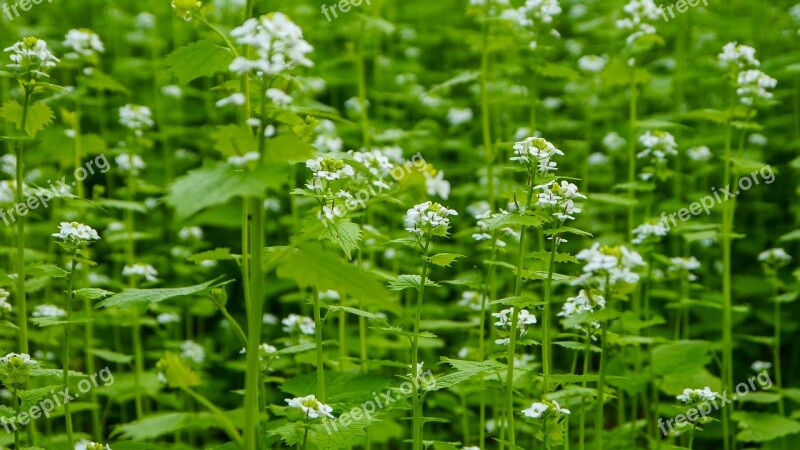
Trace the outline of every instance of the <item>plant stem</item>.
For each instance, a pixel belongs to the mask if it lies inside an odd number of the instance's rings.
[[[595,449],[603,450],[604,411],[604,401],[605,379],[607,367],[607,336],[608,320],[603,320],[601,324],[601,349],[599,373],[598,388],[598,393],[595,414]],[[610,308],[612,301],[612,290],[609,277],[606,277],[606,300],[607,308]]]
[[[64,332],[63,353],[62,357],[63,363],[63,381],[65,392],[69,389],[70,343],[70,323],[64,324]],[[72,314],[73,286],[75,267],[75,257],[73,253],[70,263],[70,269],[68,277],[68,284],[66,308],[66,315],[65,320],[69,323]],[[67,437],[67,442],[70,448],[74,446],[74,442],[72,420],[69,401],[65,401],[64,405],[64,409]]]
[[[189,387],[183,386],[182,390],[211,411],[223,427],[230,438],[239,444],[243,442],[242,437],[231,420],[218,408],[211,402],[203,396],[197,393]]]
[[[551,316],[550,311],[550,305],[552,286],[552,280],[554,272],[555,257],[557,252],[558,236],[554,234],[548,267],[548,276],[545,285],[544,314],[543,312],[542,351],[543,375],[544,392],[549,393],[550,389],[549,382],[551,358],[551,345],[549,337],[549,332]]]
[[[490,26],[489,21],[485,20],[482,23],[482,35],[481,72],[480,84],[481,94],[481,109],[482,133],[486,167],[487,171],[487,192],[490,209],[494,210],[495,204],[494,171],[494,156],[491,138],[489,101],[487,88],[488,80],[490,50],[489,46]],[[486,2],[487,14],[492,2]]]
[[[585,410],[585,396],[582,396],[579,429],[579,449],[584,450],[585,444],[585,421],[586,417]],[[587,340],[584,355],[582,376],[587,376],[589,372],[589,366],[591,353],[591,335],[587,335]],[[587,382],[585,378],[581,385],[585,390]]]
[[[635,183],[636,163],[636,156],[635,152],[636,140],[637,116],[637,91],[635,75],[635,67],[631,67],[631,87],[629,109],[629,126],[628,159],[628,196],[631,200],[635,200],[635,192],[632,185]],[[635,223],[635,207],[632,203],[628,208],[627,223],[628,227],[627,235],[630,242]]]
[[[412,340],[411,369],[412,378],[416,377],[419,355],[418,356],[419,333],[422,304],[424,296],[424,290],[427,278],[428,270],[428,256],[431,236],[427,236],[423,249],[423,262],[417,299]],[[420,401],[419,388],[418,383],[412,381],[413,427],[413,450],[422,450],[422,406]]]
[[[323,346],[322,341],[323,325],[321,317],[321,310],[320,306],[319,293],[317,289],[313,289],[314,318],[315,326],[316,358],[317,365],[316,369],[317,379],[317,392],[319,401],[325,402],[324,362]]]
[[[723,202],[722,219],[722,232],[723,276],[722,289],[723,305],[723,321],[722,326],[723,330],[722,379],[723,390],[732,390],[733,371],[732,366],[732,308],[731,285],[731,236],[733,225],[732,203],[727,199]],[[731,150],[732,126],[729,122],[726,126],[724,168],[723,186],[727,189],[730,184],[731,176]],[[723,416],[722,421],[724,450],[729,450],[732,444],[730,428],[730,413],[728,408],[723,408]]]
[[[16,229],[17,239],[17,252],[16,256],[17,272],[16,286],[17,300],[17,323],[19,330],[19,347],[21,353],[29,353],[28,339],[27,316],[25,256],[25,232],[26,216],[20,215],[17,219],[17,225]],[[23,183],[24,179],[23,166],[24,145],[21,140],[17,146],[16,159],[16,200],[19,205],[24,203]],[[27,134],[25,130],[26,125],[31,94],[30,89],[26,87],[25,91],[21,127],[23,134]]]

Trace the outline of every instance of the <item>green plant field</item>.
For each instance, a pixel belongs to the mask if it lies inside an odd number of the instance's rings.
[[[61,450],[260,449],[477,450],[800,449],[800,200],[800,4],[795,1],[685,0],[660,4],[650,0],[0,0],[0,348],[0,448]]]

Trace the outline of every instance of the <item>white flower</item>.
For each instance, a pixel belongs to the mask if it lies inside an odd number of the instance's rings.
[[[262,317],[262,322],[265,324],[270,325],[274,325],[278,323],[278,318],[274,315],[269,313],[265,313]]]
[[[748,143],[758,146],[765,146],[768,142],[767,137],[759,133],[752,133],[748,138]]]
[[[253,72],[257,75],[275,76],[299,66],[311,67],[314,63],[306,56],[314,49],[303,37],[303,30],[282,13],[276,12],[271,14],[249,19],[240,26],[231,31],[231,35],[237,44],[252,46],[255,51],[252,55],[257,59],[249,59],[240,56],[231,63],[229,70],[239,75],[243,75],[249,72]]]
[[[451,126],[456,127],[462,124],[469,122],[473,119],[473,111],[469,108],[456,108],[454,107],[449,110],[447,115],[447,119]]]
[[[442,170],[438,170],[435,176],[431,176],[429,172],[424,172],[426,184],[427,196],[438,196],[445,200],[447,200],[449,196],[451,187],[450,183],[444,179],[444,173]]]
[[[203,239],[204,234],[202,228],[195,226],[189,227],[184,227],[179,230],[178,235],[180,239],[186,241],[191,240],[195,240],[199,241]]]
[[[751,364],[751,369],[756,372],[761,372],[769,369],[773,366],[770,362],[760,361],[756,361]]]
[[[458,302],[458,306],[466,307],[475,311],[480,311],[482,307],[482,301],[484,297],[479,292],[475,291],[464,291],[461,298]]]
[[[669,228],[661,221],[645,222],[631,231],[634,235],[632,242],[638,245],[650,240],[657,241],[668,234]]]
[[[17,162],[16,155],[12,153],[8,153],[1,156],[0,159],[0,171],[12,177],[16,177],[16,164]]]
[[[447,232],[450,225],[449,216],[457,216],[458,213],[439,204],[428,201],[427,202],[416,205],[407,211],[405,221],[406,231],[420,235],[425,235],[429,233],[443,234]]]
[[[180,98],[184,95],[181,87],[176,85],[168,85],[163,87],[162,87],[161,91],[164,96],[175,98]]]
[[[684,389],[683,394],[676,396],[676,398],[682,402],[687,404],[691,403],[693,404],[697,404],[712,400],[718,397],[720,395],[718,393],[711,391],[709,387],[706,387],[702,389]]]
[[[105,445],[98,443],[92,442],[85,439],[81,439],[81,440],[75,443],[74,450],[112,450],[106,443]]]
[[[570,283],[574,285],[588,284],[597,286],[598,290],[604,291],[606,286],[606,279],[610,282],[611,286],[615,286],[619,283],[630,284],[636,284],[639,280],[639,274],[633,271],[637,267],[645,265],[643,258],[637,252],[630,250],[623,246],[613,247],[605,246],[601,248],[599,243],[594,243],[591,248],[582,250],[576,255],[577,259],[585,262],[582,275]]]
[[[66,58],[76,59],[82,56],[87,57],[91,57],[99,53],[103,53],[105,50],[102,42],[97,34],[88,29],[72,29],[67,32],[63,45],[72,49],[72,53],[67,53]]]
[[[205,352],[202,346],[191,340],[185,340],[181,345],[181,357],[193,361],[198,364],[202,364],[205,359]]]
[[[664,161],[667,155],[677,155],[677,145],[674,136],[668,132],[658,131],[648,131],[639,138],[640,143],[646,148],[637,154],[637,158],[642,158],[651,157],[656,161]]]
[[[318,295],[320,300],[337,301],[341,298],[339,293],[335,290],[328,290],[324,291],[320,291]]]
[[[517,318],[517,330],[520,337],[526,335],[528,326],[538,323],[536,317],[527,310],[523,309],[520,309]],[[492,316],[498,319],[494,325],[510,333],[510,331],[513,313],[515,309],[512,307],[493,314],[492,312]],[[495,341],[496,344],[503,345],[508,345],[510,342],[510,338],[500,338]]]
[[[231,95],[216,102],[215,105],[217,108],[221,108],[230,104],[238,106],[244,105],[246,98],[244,94],[238,92]]]
[[[602,143],[608,150],[613,151],[619,150],[625,146],[626,140],[622,137],[616,132],[610,132],[604,136]]]
[[[567,318],[581,314],[594,312],[605,309],[606,303],[605,299],[602,295],[596,294],[589,296],[585,290],[581,290],[577,296],[568,298],[563,306],[561,311],[556,315]],[[571,328],[579,330],[591,336],[593,340],[598,339],[592,335],[592,330],[600,328],[600,322],[594,321],[590,323],[588,328],[581,325],[575,325]]]
[[[573,215],[583,211],[574,204],[574,199],[586,199],[585,195],[579,193],[577,186],[563,179],[559,185],[556,181],[551,181],[534,187],[543,192],[537,194],[537,205],[547,210],[553,216],[562,222],[576,219]]]
[[[136,28],[141,29],[147,30],[152,29],[155,25],[155,16],[148,12],[141,12],[136,16],[135,20],[135,24]]]
[[[292,313],[286,318],[281,321],[284,326],[283,331],[288,333],[292,333],[298,331],[303,334],[308,335],[315,335],[315,322],[309,317],[297,315]]]
[[[283,107],[287,106],[291,104],[293,100],[291,96],[287,94],[282,90],[274,88],[271,88],[266,91],[266,95],[272,102],[274,104],[279,107]]]
[[[661,7],[657,6],[653,0],[632,0],[624,6],[624,10],[626,17],[617,21],[616,24],[617,28],[624,30],[630,30],[631,34],[626,38],[626,42],[630,47],[639,39],[647,35],[656,34],[656,28],[650,23],[659,19],[662,12]]]
[[[740,102],[745,105],[751,106],[758,101],[764,101],[771,100],[775,95],[767,90],[777,87],[777,80],[767,75],[759,70],[754,69],[740,72],[737,77],[737,94],[740,98]]]
[[[723,67],[735,69],[742,69],[760,66],[760,61],[755,57],[756,51],[754,48],[746,45],[740,45],[736,42],[730,42],[723,47],[723,51],[719,55],[719,62]]]
[[[128,172],[132,172],[133,175],[138,175],[142,169],[146,168],[146,165],[140,156],[133,154],[123,153],[115,157],[115,162],[118,167],[123,171]]]
[[[314,394],[303,397],[298,397],[289,399],[285,399],[289,407],[295,408],[301,410],[308,418],[313,419],[321,417],[334,418],[331,414],[333,408],[317,400]]]
[[[557,163],[552,160],[553,156],[558,155],[564,156],[564,153],[547,140],[539,137],[529,137],[516,143],[512,146],[516,155],[509,160],[519,162],[524,165],[532,168],[535,161],[538,172],[547,172],[557,170]]]
[[[140,263],[136,263],[132,265],[125,265],[122,272],[122,275],[128,277],[137,276],[144,277],[147,281],[152,282],[158,281],[157,277],[158,273],[152,265]]]
[[[250,162],[260,160],[261,154],[257,151],[252,151],[240,156],[238,155],[229,157],[226,162],[231,166],[239,168],[247,167]]]
[[[32,359],[28,353],[20,353],[22,354],[14,353],[10,353],[0,358],[0,364],[7,365],[11,363],[15,363],[15,365],[34,365],[38,362]]]
[[[59,232],[51,235],[65,242],[78,243],[83,243],[101,239],[96,231],[87,225],[74,222],[61,222],[59,226]]]
[[[693,147],[687,150],[687,156],[692,160],[700,162],[707,162],[712,158],[712,154],[710,150],[707,146],[699,146],[697,147]]]
[[[45,317],[50,318],[57,318],[66,317],[66,311],[59,307],[54,305],[48,304],[43,304],[35,307],[32,313],[32,317],[41,318]]]
[[[120,124],[130,129],[138,131],[152,127],[154,124],[151,111],[148,107],[139,105],[127,104],[119,109]]]
[[[529,408],[522,411],[525,416],[534,419],[539,419],[542,415],[544,413],[549,409],[548,405],[543,403],[535,402]]]
[[[50,77],[44,72],[50,68],[55,67],[59,59],[54,56],[48,49],[46,41],[33,37],[28,37],[3,50],[5,52],[10,53],[9,57],[12,63],[6,66],[26,78],[38,79],[44,77]]]
[[[9,312],[12,311],[12,306],[8,301],[10,294],[7,290],[0,288],[0,310],[5,310]]]
[[[174,313],[161,313],[156,317],[156,321],[161,324],[165,325],[167,324],[180,322],[181,318],[178,314]]]
[[[700,262],[694,257],[685,258],[681,257],[674,257],[669,259],[672,265],[668,268],[668,272],[673,273],[677,273],[683,277],[683,273],[689,281],[695,281],[698,277],[690,272],[700,268],[701,266]]]
[[[588,157],[587,162],[590,166],[600,166],[607,165],[610,161],[609,157],[603,153],[599,152],[594,152]]]
[[[768,265],[779,267],[784,266],[790,262],[791,262],[792,258],[783,248],[773,248],[763,252],[759,254],[758,259],[759,261]]]
[[[598,73],[602,71],[606,66],[608,62],[607,58],[604,56],[591,55],[587,55],[582,57],[578,60],[578,67],[583,71],[591,73]]]

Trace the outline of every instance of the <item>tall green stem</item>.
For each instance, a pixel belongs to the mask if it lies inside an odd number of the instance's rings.
[[[489,46],[490,26],[488,20],[484,20],[482,24],[482,31],[481,74],[480,84],[481,94],[481,109],[482,133],[487,173],[487,192],[490,209],[494,210],[495,204],[494,171],[494,157],[491,138],[490,119],[489,103],[487,86],[488,80],[490,50]],[[487,12],[491,6],[491,2],[486,2]]]
[[[17,219],[16,229],[17,239],[17,252],[16,256],[17,272],[16,287],[17,285],[17,322],[19,330],[19,347],[21,353],[29,353],[28,339],[27,316],[25,256],[25,216],[20,215]],[[18,204],[23,204],[25,200],[23,189],[24,176],[23,171],[23,165],[24,145],[21,140],[17,145],[16,159],[16,200]],[[27,134],[25,130],[27,121],[29,105],[31,94],[30,89],[26,87],[25,90],[21,127],[23,134]]]
[[[596,408],[595,413],[595,449],[603,450],[604,411],[604,398],[605,382],[607,366],[607,336],[608,320],[603,320],[601,324],[601,349],[599,373]],[[606,304],[609,309],[612,302],[612,290],[609,277],[606,277]]]
[[[324,366],[324,359],[322,339],[323,327],[321,316],[321,310],[318,290],[314,288],[313,293],[315,332],[317,372],[317,388],[319,401],[325,402]]]
[[[549,379],[551,368],[551,344],[549,336],[550,323],[551,319],[550,307],[550,303],[552,287],[552,280],[554,272],[555,257],[557,252],[558,236],[554,235],[548,266],[548,276],[545,283],[545,292],[543,320],[542,343],[543,382],[544,388],[544,392],[548,393],[550,389],[549,383]]]
[[[70,343],[70,323],[72,312],[73,290],[73,284],[75,268],[75,258],[73,254],[70,263],[70,269],[68,277],[68,284],[66,308],[66,324],[64,324],[64,332],[63,353],[62,357],[63,363],[63,383],[65,391],[69,389]],[[70,409],[70,404],[68,401],[64,403],[64,409],[67,437],[67,442],[70,448],[74,446],[74,442],[72,420]]]
[[[722,281],[723,315],[722,331],[723,337],[722,374],[723,390],[732,391],[733,370],[732,365],[732,308],[731,285],[731,243],[733,224],[732,204],[730,200],[723,201],[722,223],[723,283]],[[723,186],[727,189],[731,181],[731,153],[732,127],[729,122],[726,127],[725,142],[724,173]],[[723,418],[722,422],[724,450],[729,450],[732,444],[731,440],[730,417],[729,408],[723,408]]]
[[[412,377],[416,377],[419,357],[418,354],[419,334],[422,306],[424,295],[424,290],[427,278],[429,261],[428,256],[431,236],[427,236],[423,250],[423,263],[417,299],[414,322],[414,328],[412,338],[411,371]],[[422,436],[422,407],[419,392],[419,383],[412,381],[413,391],[412,395],[413,417],[413,450],[422,450],[423,437]]]

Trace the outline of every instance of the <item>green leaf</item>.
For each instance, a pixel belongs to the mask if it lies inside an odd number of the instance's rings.
[[[628,207],[635,206],[638,204],[638,200],[635,198],[631,198],[624,196],[615,194],[601,193],[590,193],[588,196],[590,201],[605,204]]]
[[[316,149],[311,145],[301,140],[293,133],[284,133],[265,141],[265,159],[270,162],[277,163],[294,163],[304,161],[314,156]]]
[[[322,249],[307,247],[303,247],[287,254],[279,262],[277,273],[279,277],[292,279],[302,287],[313,287],[320,291],[335,290],[341,295],[348,296],[365,301],[387,302],[391,296],[387,290],[369,273],[361,270],[354,266],[345,262],[338,256]]]
[[[419,290],[421,286],[421,279],[420,275],[411,275],[403,274],[405,275],[400,275],[393,281],[389,284],[389,288],[393,291],[400,291],[411,288],[412,289]],[[427,278],[426,279],[426,286],[431,286],[436,287],[440,285]]]
[[[43,263],[31,266],[26,269],[29,275],[33,277],[39,277],[62,278],[66,277],[69,273],[69,272],[59,267],[52,264]]]
[[[436,378],[436,383],[424,383],[422,386],[425,391],[435,391],[448,388],[464,382],[481,373],[489,371],[503,368],[503,365],[493,360],[489,360],[480,362],[472,361],[450,359],[445,357],[442,361],[452,366],[457,371]]]
[[[88,300],[92,301],[103,298],[108,296],[113,295],[113,292],[97,288],[84,288],[73,291],[76,300]]]
[[[212,280],[207,282],[188,287],[176,288],[133,289],[127,289],[121,292],[99,302],[97,306],[105,308],[112,307],[136,307],[145,309],[153,304],[177,297],[195,295],[201,294],[211,287],[219,284],[217,280]]]
[[[279,187],[286,174],[287,170],[280,171],[277,167],[264,168],[254,171],[238,171],[224,163],[218,164],[197,169],[178,179],[170,186],[166,199],[168,204],[175,208],[176,220],[181,221],[206,208],[223,204],[236,197],[261,197],[269,187]]]
[[[236,156],[240,156],[257,149],[257,142],[250,128],[243,125],[237,125],[229,124],[216,127],[211,134],[211,136],[215,143],[215,147],[224,157]]]
[[[352,314],[374,320],[385,322],[386,320],[385,318],[373,313],[359,309],[345,306],[326,305],[329,310],[333,312],[341,310]]]
[[[29,136],[33,137],[39,131],[40,131],[54,119],[54,113],[48,106],[41,102],[35,102],[29,106],[25,122],[25,133]],[[23,113],[24,113],[22,105],[13,100],[8,100],[0,109],[0,116],[6,120],[15,124],[17,129],[22,129]]]
[[[230,64],[233,60],[233,56],[230,51],[205,40],[201,40],[181,47],[177,49],[165,58],[165,62],[167,66],[177,77],[180,83],[185,84],[194,79],[205,76],[210,76],[218,72],[227,72]]]
[[[659,346],[653,349],[652,355],[652,359],[653,372],[657,375],[690,373],[701,369],[712,360],[710,352],[711,347],[710,343],[703,341],[680,341]]]
[[[124,439],[144,440],[155,439],[165,435],[172,434],[178,431],[191,429],[196,430],[203,430],[211,428],[223,428],[218,420],[213,414],[205,413],[168,413],[166,414],[152,414],[143,419],[117,426],[112,434]]]
[[[192,255],[187,258],[187,261],[196,263],[198,264],[204,261],[212,261],[229,260],[234,259],[234,255],[231,255],[229,248],[217,248],[214,250],[207,251]]]
[[[358,243],[361,239],[361,228],[348,219],[345,219],[334,222],[326,221],[323,222],[323,228],[318,237],[319,240],[327,239],[339,246],[344,252],[348,259],[351,259],[352,251],[358,249]]]
[[[559,263],[563,263],[567,262],[572,263],[577,263],[579,262],[573,255],[566,253],[557,252],[555,258],[555,262]],[[528,257],[534,259],[542,261],[549,261],[551,251],[542,250],[540,251],[534,251],[529,254],[528,253]]]
[[[91,353],[100,358],[107,361],[116,363],[121,364],[128,364],[133,360],[133,356],[127,355],[109,350],[103,349],[92,349]]]
[[[91,73],[87,76],[82,74],[79,78],[80,85],[99,91],[104,91],[115,92],[125,94],[130,94],[130,91],[123,85],[107,74],[93,67]]]
[[[372,393],[385,391],[392,383],[392,378],[374,374],[366,374],[358,372],[325,371],[325,381],[326,403],[342,403],[350,405],[356,405],[372,398]],[[283,391],[294,396],[304,396],[310,394],[318,395],[317,390],[317,378],[316,373],[309,373],[286,380],[280,387]]]
[[[800,432],[800,425],[797,421],[774,414],[739,411],[732,414],[732,420],[739,422],[739,426],[742,430],[737,434],[737,438],[741,441],[746,442],[764,442],[773,440],[781,437]]]
[[[442,253],[430,257],[430,262],[438,266],[445,267],[449,267],[453,262],[459,258],[465,257],[466,256],[461,254],[447,253]]]

